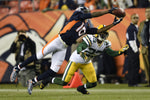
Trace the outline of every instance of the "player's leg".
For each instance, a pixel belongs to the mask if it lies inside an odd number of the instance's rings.
[[[71,79],[74,74],[77,70],[78,68],[78,64],[74,62],[70,61],[69,61],[67,65],[62,78],[57,78],[57,77],[52,79],[52,83],[64,86],[65,85],[67,85],[68,81],[69,83]]]
[[[88,81],[87,83],[83,85],[78,87],[77,90],[82,93],[85,94],[89,94],[89,93],[86,89],[94,87],[97,85],[97,80],[95,70],[92,63],[88,63],[90,64],[85,64],[80,67],[84,75]]]
[[[36,77],[31,80],[28,81],[31,81],[27,83],[29,83],[28,90],[29,94],[32,93],[32,89],[34,84],[41,80],[42,80],[46,79],[50,77],[54,77],[59,70],[61,65],[62,65],[63,60],[64,61],[66,53],[66,48],[64,48],[59,51],[53,53],[51,61],[52,62],[51,65],[50,69],[42,74]],[[47,82],[43,84],[45,88],[45,86],[46,86],[48,82]]]
[[[59,70],[61,65],[62,65],[63,62],[65,58],[66,53],[66,49],[59,51],[54,53],[52,56],[51,63],[52,61],[50,69],[39,76],[37,78],[38,81],[43,80],[41,84],[40,85],[40,89],[42,89],[49,83],[50,83],[51,78],[53,78]]]
[[[58,45],[61,45],[59,44],[58,44],[60,40],[59,40],[58,36],[57,38],[52,41],[51,41],[44,46],[38,53],[30,57],[23,62],[17,66],[15,66],[11,74],[10,79],[11,82],[14,82],[21,68],[25,67],[26,65],[34,61],[41,59],[46,55],[49,53],[56,51],[58,49]],[[63,44],[64,43],[60,44],[63,45]]]
[[[71,79],[74,74],[74,73],[78,68],[78,66],[76,65],[77,64],[71,61],[69,61],[66,67],[62,78],[54,77],[55,78],[50,78],[46,80],[45,81],[49,80],[47,81],[54,84],[63,85],[61,86],[67,85],[67,84]],[[44,81],[43,81],[41,85],[40,84],[40,88],[43,88],[42,85]]]

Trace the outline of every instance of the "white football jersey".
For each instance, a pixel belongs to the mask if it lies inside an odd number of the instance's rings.
[[[78,63],[90,63],[91,62],[91,58],[93,58],[95,56],[99,55],[107,48],[111,46],[111,42],[107,40],[105,40],[100,44],[98,44],[96,37],[95,37],[92,35],[88,35],[83,38],[83,39],[86,43],[88,46],[87,48],[82,51],[83,52],[85,52],[87,57],[88,57],[86,60],[79,55],[81,54],[77,54],[77,50],[75,50],[72,54],[70,58],[70,62],[71,61]]]

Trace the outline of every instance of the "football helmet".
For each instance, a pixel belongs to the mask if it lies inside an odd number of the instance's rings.
[[[76,11],[77,11],[85,13],[89,13],[90,11],[88,8],[83,6],[84,7],[80,7],[76,8],[75,12]]]
[[[107,39],[109,35],[109,31],[108,30],[100,34],[95,34],[94,36],[101,41],[106,40]],[[98,24],[97,29],[100,29],[106,26],[104,25],[99,25]]]

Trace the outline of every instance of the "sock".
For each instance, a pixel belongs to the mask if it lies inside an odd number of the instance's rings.
[[[52,83],[59,85],[64,86],[68,84],[68,82],[66,82],[62,81],[62,78],[60,78],[56,77],[55,79],[55,76],[52,80]]]
[[[77,87],[82,87],[82,89],[86,89],[86,84],[82,85]]]
[[[34,80],[35,82],[39,82],[37,80],[37,77],[35,77]]]
[[[48,70],[42,74],[37,77],[37,81],[43,80],[49,77],[54,77],[56,74],[57,73],[52,70],[50,69]]]
[[[52,78],[52,83],[54,83],[55,78],[56,77]]]
[[[37,82],[37,81],[36,77],[32,79],[32,83],[34,86]]]
[[[61,78],[55,77],[57,78],[55,78],[51,81],[55,84],[57,84],[63,86],[63,82]]]
[[[84,87],[87,88],[92,88],[96,86],[97,84],[97,82],[92,83],[86,82],[88,83],[84,84]]]
[[[21,69],[19,65],[16,67],[20,70]]]
[[[85,83],[83,86],[86,90],[87,87]]]

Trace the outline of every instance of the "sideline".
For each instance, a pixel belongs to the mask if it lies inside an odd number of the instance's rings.
[[[88,91],[95,92],[150,92],[150,89],[88,89]],[[73,92],[77,90],[75,89],[46,89],[42,90],[38,89],[33,89],[34,92],[55,92],[53,91],[58,92]],[[0,92],[27,92],[27,89],[0,89]]]

